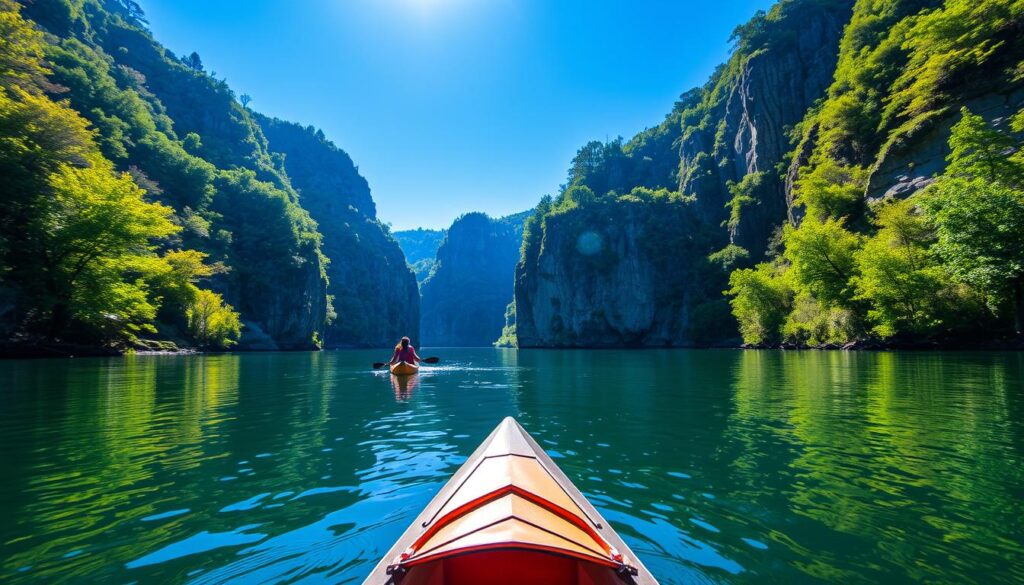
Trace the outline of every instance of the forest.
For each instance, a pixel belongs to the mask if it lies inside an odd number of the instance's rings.
[[[140,7],[133,0],[0,1],[0,83],[0,161],[5,180],[0,190],[4,211],[0,221],[0,334],[9,348],[57,348],[104,351],[198,349],[308,349],[329,346],[375,345],[419,326],[415,279],[387,227],[378,221],[368,187],[350,159],[318,130],[261,116],[249,108],[250,96],[238,96],[215,73],[206,71],[198,53],[177,57],[152,39]],[[401,297],[393,314],[367,314],[365,303],[372,294]],[[367,258],[384,259],[367,267]]]

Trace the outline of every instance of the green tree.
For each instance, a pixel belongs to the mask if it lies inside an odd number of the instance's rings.
[[[928,217],[921,213],[914,200],[891,200],[876,206],[873,222],[878,230],[855,255],[860,274],[854,279],[858,299],[867,301],[871,307],[867,315],[874,325],[873,330],[883,338],[902,332],[921,334],[931,332],[941,323],[942,301],[949,278],[930,253],[930,247],[934,240],[934,233]]]
[[[977,116],[965,111],[963,119],[953,127],[950,143],[952,148],[947,174],[934,185],[924,203],[937,227],[937,241],[935,249],[954,278],[974,288],[986,297],[993,308],[1010,307],[1014,316],[1014,329],[1019,334],[1024,333],[1024,180],[1024,164],[1007,149],[1020,148],[1019,143],[1009,141],[1007,136],[990,128]]]
[[[729,282],[730,288],[724,293],[729,296],[733,314],[738,321],[741,335],[745,343],[757,345],[771,343],[779,341],[783,324],[792,305],[793,291],[782,268],[764,262],[753,268],[736,270],[731,273]]]
[[[241,323],[238,315],[231,306],[223,302],[221,295],[207,290],[197,289],[193,300],[186,311],[189,332],[194,341],[204,347],[216,349],[227,349],[236,343],[241,333]]]
[[[68,328],[71,319],[88,325],[103,337],[131,340],[141,331],[153,331],[151,323],[156,311],[154,300],[149,297],[146,279],[154,268],[154,263],[145,261],[156,257],[153,239],[171,235],[180,229],[170,220],[173,210],[162,205],[143,201],[143,193],[127,174],[115,174],[103,159],[94,159],[92,167],[80,168],[65,166],[51,178],[52,199],[32,230],[40,234],[39,267],[46,292],[43,309],[49,318],[48,336],[53,340]]]
[[[794,287],[799,291],[805,291],[827,306],[850,307],[854,294],[851,279],[857,275],[856,254],[861,245],[861,237],[845,229],[843,219],[829,219],[822,221],[807,216],[798,228],[786,226],[782,235],[786,248],[784,256],[792,265]]]
[[[23,90],[34,91],[46,84],[46,76],[49,72],[43,61],[44,52],[43,34],[34,29],[20,16],[20,5],[12,0],[0,0],[0,87],[7,88],[17,87]]]

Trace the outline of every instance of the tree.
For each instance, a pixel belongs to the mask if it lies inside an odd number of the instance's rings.
[[[200,56],[197,52],[193,51],[191,54],[182,58],[182,63],[188,67],[196,71],[203,71],[204,69],[202,61]]]
[[[169,221],[173,210],[162,205],[144,201],[140,190],[127,173],[118,175],[101,158],[86,168],[64,167],[51,178],[52,200],[34,228],[41,236],[41,247],[33,252],[40,257],[40,275],[45,285],[46,296],[42,307],[49,318],[48,337],[53,340],[65,332],[71,319],[86,324],[106,338],[134,339],[138,332],[152,329],[149,323],[155,315],[156,305],[148,295],[146,278],[157,265],[147,261],[155,257],[153,239],[167,236],[181,229]]]
[[[855,255],[861,244],[861,238],[844,228],[844,220],[829,219],[822,221],[807,216],[798,229],[787,225],[783,237],[786,248],[784,256],[792,265],[794,285],[799,291],[805,291],[827,306],[850,306],[853,296],[851,280],[858,273]]]
[[[1020,189],[1024,187],[1024,166],[1019,159],[1011,156],[1021,146],[1012,135],[994,129],[980,116],[973,114],[963,107],[961,120],[953,127],[949,143],[951,153],[947,158],[948,166],[944,174],[947,177],[971,179],[978,178]]]
[[[43,35],[27,23],[20,15],[20,5],[12,0],[0,0],[0,87],[7,88],[17,87],[29,91],[34,91],[46,84],[46,76],[49,72],[44,63],[44,48]]]
[[[914,200],[891,200],[876,206],[873,222],[879,229],[855,255],[860,275],[854,278],[858,299],[868,301],[871,307],[867,315],[874,322],[874,331],[884,338],[900,332],[921,334],[929,332],[941,324],[942,302],[943,294],[947,289],[948,277],[930,253],[930,247],[935,238],[930,219],[919,210]]]
[[[1019,334],[1024,333],[1024,192],[981,178],[972,179],[946,178],[938,183],[932,194],[929,207],[937,226],[938,241],[935,248],[954,278],[975,288],[985,296],[993,307],[1010,306],[1014,316],[1014,329]]]
[[[241,94],[239,98],[240,102],[244,108],[248,108],[248,104],[252,101],[252,97],[248,94]]]
[[[1019,334],[1024,334],[1024,180],[1024,163],[1011,152],[1021,146],[1002,133],[992,129],[979,118],[965,111],[963,119],[953,127],[950,141],[951,151],[947,172],[931,189],[924,202],[937,228],[937,241],[935,249],[954,278],[973,287],[986,297],[994,308],[1009,306],[1014,316],[1014,329]]]
[[[730,287],[724,294],[731,296],[730,303],[733,314],[738,321],[741,335],[745,343],[759,345],[778,341],[784,321],[792,305],[793,292],[782,269],[771,264],[764,263],[750,269],[741,269],[733,271],[729,280]]]
[[[189,332],[193,339],[203,347],[225,349],[237,343],[241,330],[241,323],[238,315],[230,305],[224,303],[220,295],[207,290],[197,289],[195,298],[186,311]]]

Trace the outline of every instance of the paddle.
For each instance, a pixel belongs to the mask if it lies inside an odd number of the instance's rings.
[[[431,364],[435,364],[439,363],[440,359],[439,357],[429,357],[424,359],[420,360],[422,364],[423,363]],[[373,365],[373,369],[380,369],[389,365],[389,362],[374,362]]]

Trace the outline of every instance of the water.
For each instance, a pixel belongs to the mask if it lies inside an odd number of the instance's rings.
[[[0,362],[0,582],[359,583],[434,493],[503,417],[516,415],[664,583],[821,582],[1024,583],[1024,353],[868,353],[697,351],[523,351],[519,350],[436,350],[445,363],[403,384],[368,366],[381,355],[362,351]]]

